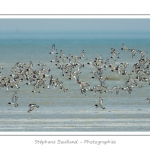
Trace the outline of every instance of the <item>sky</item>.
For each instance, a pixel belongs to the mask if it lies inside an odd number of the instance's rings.
[[[150,19],[116,19],[112,18],[101,19],[97,18],[85,19],[79,18],[81,19],[63,19],[65,18],[47,19],[42,18],[36,19],[31,18],[29,19],[21,19],[17,18],[13,19],[12,18],[8,19],[0,19],[0,32],[12,32],[16,33],[33,32],[58,33],[56,34],[69,33],[78,34],[89,33],[89,37],[91,32],[92,33],[94,34],[103,33],[103,36],[105,33],[109,34],[114,33],[118,34],[123,33],[125,34],[138,33],[138,35],[141,35],[141,33],[150,33]]]

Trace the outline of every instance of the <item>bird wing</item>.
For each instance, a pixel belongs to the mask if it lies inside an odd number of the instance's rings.
[[[35,107],[34,108],[33,106],[29,108],[28,112],[32,111]]]
[[[103,106],[103,99],[100,99],[99,101],[99,105],[101,108],[105,108]]]

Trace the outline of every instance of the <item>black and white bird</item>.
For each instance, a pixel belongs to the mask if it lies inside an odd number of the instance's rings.
[[[89,59],[85,57],[85,53],[84,48],[81,53],[81,58],[82,58],[86,60],[87,60]]]
[[[148,104],[150,104],[150,97],[148,97],[145,99],[149,101]]]
[[[51,50],[52,51],[48,54],[58,54],[57,49],[55,49],[55,44],[53,44]]]
[[[124,45],[126,44],[122,44],[122,46],[121,50],[126,51],[131,50]]]
[[[18,96],[17,97],[17,92],[15,92],[12,97],[12,101],[10,102],[8,102],[8,104],[13,105],[16,107],[19,106],[17,102]]]
[[[122,89],[122,88],[118,86],[114,86],[111,90],[108,91],[112,93],[113,90],[116,90],[116,95],[118,95],[120,89]]]
[[[95,104],[95,105],[96,108],[101,107],[99,108],[105,109],[105,107],[103,105],[103,100],[100,96],[99,98],[99,104]]]
[[[109,58],[119,58],[119,54],[121,53],[117,52],[114,48],[111,48],[111,52],[112,56]]]
[[[131,49],[132,57],[133,58],[138,51],[139,50],[134,49]]]
[[[28,107],[30,107],[28,111],[30,114],[30,111],[33,111],[35,107],[39,108],[39,105],[33,104],[29,104]]]

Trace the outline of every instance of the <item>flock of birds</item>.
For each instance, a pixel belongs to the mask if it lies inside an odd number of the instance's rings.
[[[129,95],[133,90],[133,88],[143,88],[141,82],[147,82],[150,86],[150,59],[146,57],[147,52],[136,49],[128,49],[123,43],[120,51],[130,52],[133,59],[137,54],[139,59],[133,64],[132,69],[128,70],[129,63],[125,62],[117,63],[117,61],[120,57],[120,52],[116,51],[117,50],[111,47],[110,58],[104,60],[102,56],[98,54],[94,59],[88,59],[85,54],[85,50],[82,50],[80,55],[78,56],[71,54],[67,55],[66,56],[62,49],[58,52],[54,44],[53,44],[49,53],[53,57],[50,61],[51,64],[61,71],[59,72],[63,78],[63,76],[67,77],[67,80],[74,80],[77,85],[78,83],[81,94],[87,95],[87,91],[93,92],[95,96],[97,92],[101,94],[102,93],[113,93],[113,90],[118,95],[120,90],[127,92]],[[40,88],[47,89],[54,88],[58,88],[67,93],[69,89],[64,86],[63,82],[59,78],[55,78],[54,75],[51,75],[51,68],[46,68],[46,64],[40,62],[35,65],[39,67],[39,70],[34,69],[33,63],[31,60],[28,65],[22,62],[18,62],[11,68],[11,72],[9,76],[4,76],[0,71],[0,88],[6,88],[8,91],[10,88],[14,88],[18,89],[21,88],[20,85],[21,82],[26,82],[26,85],[33,87],[32,93],[41,93]],[[115,86],[110,89],[106,83],[109,78],[104,75],[104,71],[108,70],[120,76],[125,76],[127,78],[122,86]],[[92,67],[94,71],[88,72],[92,74],[91,75],[90,79],[95,79],[98,84],[92,87],[90,85],[88,82],[81,80],[82,68],[86,66]],[[17,101],[18,99],[17,92],[15,92],[12,97],[12,101],[7,103],[16,107],[19,106]],[[95,107],[105,109],[103,105],[103,100],[100,96],[97,104],[95,104]],[[39,107],[39,105],[35,104],[29,104],[29,110],[26,112],[30,112]],[[150,101],[150,97],[147,97],[146,100]],[[0,69],[4,69],[1,65]]]

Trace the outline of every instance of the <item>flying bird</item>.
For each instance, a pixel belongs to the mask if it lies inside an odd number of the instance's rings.
[[[29,104],[28,107],[30,107],[28,111],[30,114],[30,111],[33,111],[35,107],[39,108],[39,105],[33,104]]]
[[[101,107],[99,108],[105,109],[105,107],[103,105],[103,100],[100,96],[99,98],[99,104],[95,104],[95,105],[96,108]]]

